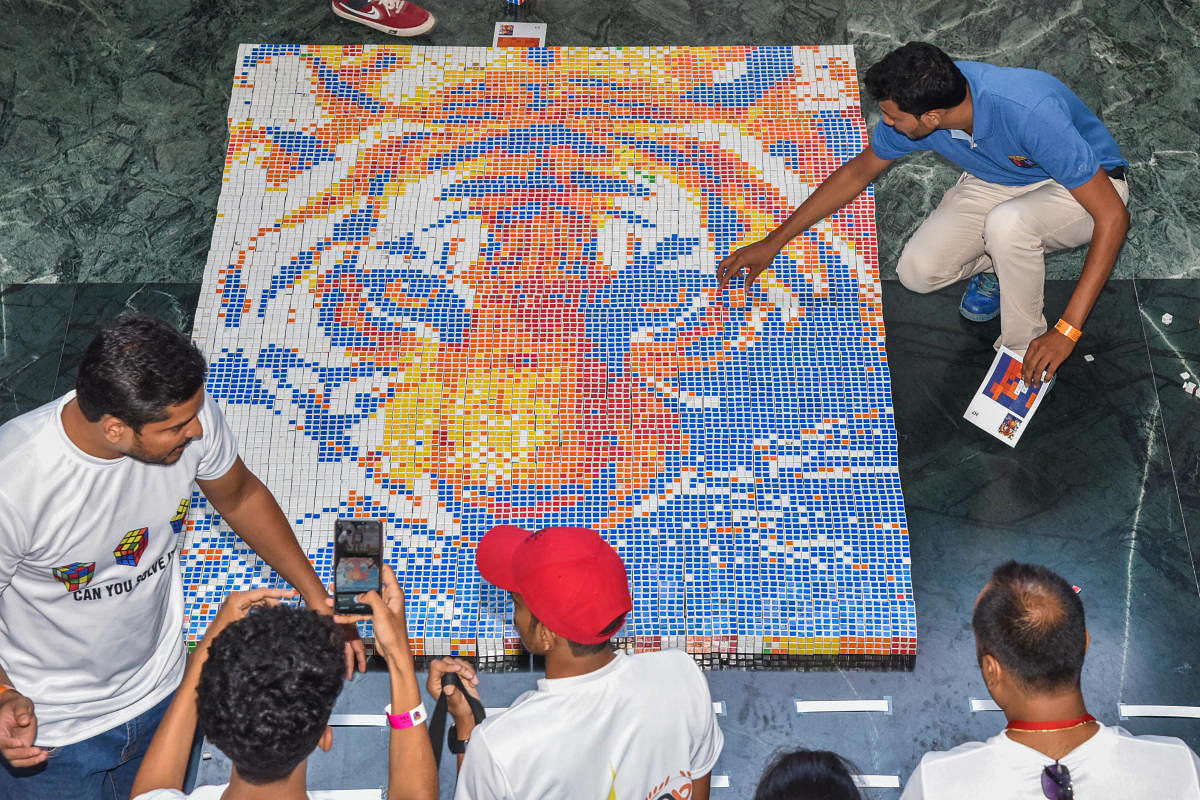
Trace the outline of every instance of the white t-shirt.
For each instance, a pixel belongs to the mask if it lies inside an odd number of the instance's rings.
[[[37,745],[53,747],[79,742],[140,715],[169,695],[180,682],[184,665],[182,581],[175,556],[196,479],[214,479],[226,473],[237,460],[237,443],[214,400],[208,396],[198,416],[204,433],[188,445],[173,465],[151,465],[126,457],[109,460],[89,456],[68,440],[60,415],[74,391],[0,427],[0,662],[16,689],[33,700],[38,720]]]
[[[1122,728],[1101,726],[1098,732],[1059,761],[1068,768],[1077,798],[1118,798],[1126,800],[1200,800],[1200,760],[1180,738],[1133,735]],[[985,742],[966,743],[948,751],[926,753],[908,782],[900,800],[963,800],[1044,800],[1040,773],[1054,760],[1037,751],[1012,740],[1003,732]]]
[[[508,710],[474,728],[457,783],[455,800],[502,798],[521,800],[618,797],[624,800],[655,800],[711,772],[723,745],[705,677],[689,656],[677,649],[629,656],[618,652],[612,662],[599,670],[577,677],[539,680],[537,689],[521,695]]]
[[[138,795],[132,800],[219,800],[230,784],[226,783],[221,785],[209,785],[196,787],[191,794],[186,794],[179,790],[173,789],[158,789]],[[307,796],[312,800],[337,800],[341,796],[338,792],[316,791],[308,791]]]

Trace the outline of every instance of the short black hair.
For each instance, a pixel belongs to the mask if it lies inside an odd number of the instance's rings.
[[[891,52],[867,71],[865,78],[866,90],[877,103],[891,99],[904,112],[918,117],[933,109],[947,109],[956,106],[967,97],[968,84],[961,71],[949,56],[934,45],[922,42],[910,42]]]
[[[1023,687],[1036,692],[1051,693],[1078,687],[1086,649],[1086,629],[1082,602],[1069,582],[1046,567],[1009,561],[996,568],[975,606],[972,622],[979,657],[989,654],[1014,675]]]
[[[583,644],[566,639],[573,656],[578,658],[596,654],[613,649],[611,639],[620,629],[624,623],[626,615],[622,614],[614,620],[600,632],[611,637],[602,642],[594,644]],[[534,614],[530,610],[531,627],[542,624]]]
[[[248,616],[229,625],[211,643],[208,658],[203,667],[197,693],[199,723],[207,738],[231,759],[242,779],[258,786],[283,779],[313,752],[324,730],[344,679],[343,636],[331,618],[306,609],[280,605],[255,608]]]
[[[609,638],[602,642],[594,644],[581,644],[568,639],[567,641],[573,655],[578,658],[598,654],[605,651],[614,649],[610,640],[620,629],[624,623],[626,614],[622,614],[614,620],[600,632],[603,636],[608,634]]]
[[[168,416],[167,408],[187,401],[203,388],[206,369],[206,360],[191,340],[165,321],[148,314],[138,313],[118,317],[100,330],[84,352],[76,381],[76,399],[81,412],[90,422],[97,422],[106,414],[116,417],[138,432],[147,423],[161,421]]]
[[[800,749],[795,751],[783,753],[770,764],[761,777],[754,795],[754,800],[861,800],[862,796],[852,777],[857,770],[850,762],[834,752]]]

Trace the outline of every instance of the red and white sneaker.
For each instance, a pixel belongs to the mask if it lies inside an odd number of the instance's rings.
[[[395,36],[417,36],[429,31],[436,25],[436,19],[429,11],[408,0],[370,0],[360,8],[355,8],[345,0],[332,0],[332,10],[338,16]]]

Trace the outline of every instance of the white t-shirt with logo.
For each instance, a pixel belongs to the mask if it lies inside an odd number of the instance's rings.
[[[455,800],[483,800],[490,797],[529,800],[580,797],[616,797],[625,800],[656,800],[711,772],[724,743],[712,706],[706,678],[688,655],[675,649],[629,656],[618,652],[613,661],[599,670],[577,677],[539,680],[537,689],[523,694],[502,714],[489,718],[473,730],[457,783]]]
[[[1124,800],[1200,800],[1200,760],[1182,740],[1173,737],[1134,736],[1122,728],[1101,726],[1097,733],[1059,760],[1068,768],[1076,798],[1110,798]],[[963,800],[1045,800],[1040,781],[1043,768],[1055,762],[1044,754],[1012,740],[1003,732],[985,742],[966,743],[948,751],[926,753],[905,787],[901,800]]]
[[[146,464],[131,458],[101,459],[84,453],[69,440],[62,425],[61,410],[74,396],[73,392],[0,426],[0,662],[16,689],[33,700],[38,720],[37,745],[55,747],[82,741],[142,714],[170,694],[181,680],[186,652],[182,640],[183,596],[176,551],[196,479],[215,479],[226,473],[237,460],[237,443],[214,400],[208,395],[198,417],[204,434],[190,442],[174,465]]]

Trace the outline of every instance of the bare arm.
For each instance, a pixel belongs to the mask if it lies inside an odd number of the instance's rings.
[[[730,281],[744,269],[746,273],[745,284],[747,289],[769,265],[776,255],[793,239],[855,198],[893,162],[877,157],[869,145],[863,151],[840,167],[818,186],[808,198],[800,204],[784,222],[763,239],[734,251],[721,262],[718,269],[718,280],[721,288],[727,287]]]
[[[308,607],[320,613],[331,614],[333,609],[326,601],[329,595],[300,546],[284,513],[266,486],[250,471],[239,456],[233,467],[216,480],[196,481],[213,506],[244,541],[302,595]],[[361,640],[347,631],[347,679],[351,674],[355,661],[360,671],[365,671],[365,654]]]
[[[1081,330],[1110,275],[1129,226],[1129,214],[1104,170],[1100,170],[1084,184],[1070,192],[1094,219],[1094,230],[1080,277],[1061,318],[1074,327]],[[1073,351],[1076,343],[1052,328],[1033,340],[1028,347],[1023,363],[1023,380],[1037,386],[1044,370],[1048,379],[1053,377],[1059,367]]]
[[[387,662],[389,674],[391,710],[393,714],[402,714],[420,705],[421,698],[416,677],[414,661],[408,638],[404,608],[404,595],[390,566],[385,564],[382,571],[382,594],[372,591],[359,596],[357,601],[371,606],[377,647]],[[388,800],[437,800],[438,792],[436,765],[426,724],[422,722],[406,729],[391,729],[389,735]]]
[[[692,792],[689,800],[708,800],[710,794],[711,772],[701,777],[692,779]]]

